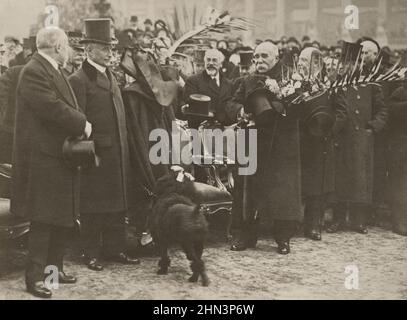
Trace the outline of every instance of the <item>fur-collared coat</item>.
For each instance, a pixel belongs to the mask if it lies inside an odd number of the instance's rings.
[[[95,141],[96,153],[101,159],[100,166],[82,170],[81,179],[81,213],[119,213],[127,210],[128,173],[129,163],[127,134],[125,112],[120,90],[115,78],[109,70],[103,74],[85,60],[81,69],[74,73],[69,79],[76,96],[79,105],[85,113],[88,120],[93,125],[93,131],[90,138]]]
[[[66,138],[72,136],[81,136],[85,130],[86,116],[79,109],[72,90],[67,81],[47,60],[37,53],[32,58],[22,71],[17,89],[17,100],[13,157],[11,212],[34,221],[57,226],[72,227],[78,216],[78,186],[77,181],[78,175],[67,166],[63,158],[62,147]]]

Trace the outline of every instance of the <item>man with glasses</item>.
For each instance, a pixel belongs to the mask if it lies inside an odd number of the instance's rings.
[[[125,219],[128,207],[127,197],[129,160],[125,114],[120,90],[117,81],[109,69],[113,55],[113,37],[110,19],[90,19],[85,21],[86,37],[80,42],[85,44],[87,57],[80,70],[74,73],[69,79],[76,96],[79,105],[93,125],[94,130],[91,138],[95,143],[96,153],[100,160],[100,166],[81,170],[81,198],[80,204],[82,231],[82,243],[87,267],[94,271],[103,271],[103,266],[100,262],[102,252],[106,259],[125,264],[138,264],[140,260],[131,258],[125,253]]]
[[[278,246],[278,254],[290,254],[290,238],[294,235],[297,224],[302,219],[301,208],[300,152],[299,139],[299,119],[295,111],[288,109],[284,113],[284,106],[275,99],[268,99],[273,111],[270,118],[261,117],[262,126],[259,121],[256,125],[257,133],[257,171],[255,175],[249,176],[245,188],[241,176],[236,179],[233,214],[235,223],[239,229],[240,233],[230,249],[234,251],[240,251],[256,246],[258,221],[257,216],[270,218],[273,222],[273,234]],[[249,112],[249,106],[247,99],[253,88],[251,84],[256,76],[260,79],[270,78],[281,82],[282,72],[282,66],[279,60],[279,51],[277,46],[270,42],[262,42],[254,51],[254,63],[256,71],[254,76],[250,75],[243,80],[232,101],[236,109],[239,105],[245,113]],[[245,194],[247,195],[247,204],[244,209],[242,200]],[[259,85],[263,87],[264,83]]]

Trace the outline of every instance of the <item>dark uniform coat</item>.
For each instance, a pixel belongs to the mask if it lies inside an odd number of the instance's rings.
[[[387,109],[383,100],[383,94],[381,88],[375,85],[360,86],[357,90],[351,86],[345,93],[348,103],[348,119],[342,131],[337,137],[335,144],[336,171],[335,180],[337,201],[349,201],[349,202],[370,204],[372,202],[373,178],[374,140],[374,135],[379,132],[385,127],[387,120]]]
[[[119,213],[127,210],[127,199],[128,149],[125,113],[120,91],[116,80],[108,70],[105,76],[85,61],[81,69],[72,75],[69,80],[76,95],[79,105],[84,111],[93,128],[91,139],[95,141],[96,153],[101,159],[100,166],[82,170],[81,181],[81,213]]]
[[[16,66],[7,70],[0,78],[0,108],[1,112],[0,133],[0,163],[6,163],[11,164],[12,158],[12,151],[14,132],[14,128],[16,104],[16,93],[19,76],[24,66]]]
[[[343,93],[338,93],[330,97],[328,102],[336,119],[333,129],[330,133],[323,137],[318,137],[311,135],[305,123],[301,122],[301,138],[302,190],[304,197],[322,195],[334,192],[335,188],[335,163],[333,137],[338,134],[345,124],[347,111],[347,104]]]
[[[267,127],[257,128],[257,171],[255,175],[250,178],[251,192],[256,198],[256,202],[261,211],[265,213],[270,218],[277,220],[302,221],[301,188],[300,136],[299,119],[297,113],[290,113],[285,117],[281,115],[277,115],[272,123]],[[238,90],[235,95],[234,102],[244,104],[249,86],[247,77],[242,82]],[[281,64],[279,63],[267,74],[270,78],[281,81]]]
[[[407,235],[407,150],[407,89],[404,87],[400,87],[392,94],[389,105],[389,137],[391,153],[390,154],[391,163],[390,168],[390,194],[392,209],[394,231]]]
[[[221,74],[220,75],[220,86],[217,86],[216,82],[209,76],[205,70],[188,78],[184,90],[184,100],[188,102],[190,94],[200,94],[209,96],[211,99],[211,108],[214,113],[215,111],[215,118],[223,125],[230,125],[236,122],[236,118],[237,110],[233,109],[233,107],[228,109],[226,107],[228,102],[231,100],[233,92],[233,83]]]
[[[62,147],[65,139],[70,136],[81,136],[85,130],[86,117],[78,108],[73,92],[67,81],[48,61],[39,54],[35,54],[23,70],[20,79],[17,90],[17,102],[13,159],[11,211],[15,214],[42,223],[69,227],[73,226],[78,214],[78,197],[73,197],[77,194],[75,177],[75,173],[65,164],[62,153]]]

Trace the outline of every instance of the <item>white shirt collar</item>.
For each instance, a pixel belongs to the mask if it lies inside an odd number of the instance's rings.
[[[57,61],[48,55],[42,52],[38,51],[39,55],[40,55],[48,61],[53,67],[54,68],[58,71],[59,71],[59,64],[56,62]]]
[[[208,74],[211,78],[211,79],[215,79],[218,86],[220,86],[220,74],[219,71],[215,77],[214,75],[214,77]]]
[[[97,70],[103,74],[106,72],[106,67],[100,65],[89,59],[86,61],[90,62],[88,63],[97,69]]]

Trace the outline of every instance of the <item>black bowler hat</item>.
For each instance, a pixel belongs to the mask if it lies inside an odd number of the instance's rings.
[[[91,43],[96,43],[110,45],[116,41],[115,36],[112,31],[111,23],[111,19],[105,18],[98,19],[85,19],[85,35],[84,39],[78,42],[82,44]]]
[[[208,96],[200,94],[192,94],[189,98],[189,103],[188,105],[183,107],[182,111],[184,115],[189,116],[200,118],[205,118],[209,119],[214,117],[214,113],[210,111],[211,105],[211,98]]]

